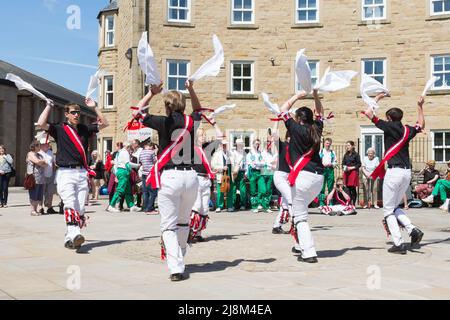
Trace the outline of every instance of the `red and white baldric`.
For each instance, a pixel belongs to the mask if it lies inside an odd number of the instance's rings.
[[[185,125],[181,132],[171,144],[161,153],[153,167],[151,169],[146,182],[147,184],[151,184],[153,189],[157,189],[161,188],[160,172],[164,167],[172,158],[175,155],[181,150],[183,143],[189,135],[192,130],[194,124],[194,120],[190,116],[184,115],[185,121]],[[187,139],[189,141],[191,139]]]
[[[69,125],[63,124],[63,128],[71,141],[73,143],[80,154],[83,162],[83,166],[87,171],[89,175],[95,177],[96,175],[95,171],[89,168],[87,161],[87,158],[86,153],[80,139],[75,131]]]
[[[386,171],[385,167],[385,163],[388,161],[398,153],[404,146],[408,141],[409,133],[410,135],[410,130],[408,126],[404,125],[404,132],[402,138],[388,150],[386,151],[384,156],[380,163],[372,173],[370,177],[375,181],[378,177],[383,178],[384,178]],[[372,121],[376,124],[378,122],[378,118],[374,117]]]
[[[194,146],[194,149],[198,156],[201,160],[203,165],[207,172],[209,179],[214,179],[215,177],[215,172],[212,170],[205,153],[203,149],[199,146]]]

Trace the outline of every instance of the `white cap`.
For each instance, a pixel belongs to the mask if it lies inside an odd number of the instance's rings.
[[[236,144],[244,144],[244,141],[240,138],[239,137],[236,141]]]

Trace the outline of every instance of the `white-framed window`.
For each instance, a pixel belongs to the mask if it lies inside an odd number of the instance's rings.
[[[190,4],[191,0],[168,0],[168,21],[171,22],[190,22],[191,18],[190,9]]]
[[[115,19],[114,15],[107,15],[109,16],[105,16],[105,47],[110,47],[114,46],[115,42]]]
[[[446,55],[439,55],[431,57],[431,65],[432,75],[439,77],[440,79],[436,81],[432,89],[437,90],[450,89],[450,54]]]
[[[360,142],[361,140],[360,150],[359,150],[362,160],[366,154],[367,156],[367,151],[370,147],[375,149],[375,155],[381,160],[383,156],[384,150],[384,135],[383,131],[374,126],[367,126],[365,125],[360,127],[361,133]]]
[[[311,74],[312,86],[314,87],[317,83],[319,80],[319,70],[320,64],[319,60],[308,60],[309,68],[310,66]],[[295,88],[297,94],[299,92],[303,89],[298,81],[297,75],[295,72]]]
[[[435,15],[450,14],[450,0],[430,0],[430,15]]]
[[[252,94],[254,91],[254,61],[231,61],[231,92],[234,94]]]
[[[318,22],[319,20],[319,0],[295,0],[296,2],[296,23],[307,23]]]
[[[433,135],[433,159],[437,162],[445,163],[450,161],[450,130],[435,130],[437,131],[432,131]]]
[[[112,155],[113,149],[113,139],[111,138],[103,138],[102,148],[103,158],[102,157],[104,164],[106,161],[106,151],[110,151]]]
[[[386,85],[386,59],[382,58],[377,58],[379,59],[363,59],[362,62],[362,66],[361,68],[363,73],[368,75],[369,76],[370,76],[379,82],[384,85]]]
[[[254,138],[254,132],[242,131],[232,131],[229,133],[231,145],[231,150],[236,150],[236,140],[241,138],[244,142],[244,149],[246,153],[250,152],[251,148]]]
[[[362,0],[362,20],[375,20],[386,19],[386,0]]]
[[[114,77],[112,76],[105,76],[104,79],[103,83],[104,91],[104,108],[106,109],[110,109],[114,107]]]
[[[231,18],[232,24],[253,24],[254,22],[254,0],[231,0],[232,2],[232,7]]]
[[[186,92],[185,86],[185,82],[187,81],[190,70],[190,61],[186,60],[167,60],[167,78],[168,90],[175,90],[183,92]]]

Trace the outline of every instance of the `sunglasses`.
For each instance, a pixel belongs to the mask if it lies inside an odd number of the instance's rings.
[[[73,110],[75,111],[72,111],[68,112],[72,115],[79,115],[82,113],[79,111]]]

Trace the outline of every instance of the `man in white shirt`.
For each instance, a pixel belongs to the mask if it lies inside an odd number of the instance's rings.
[[[251,208],[254,213],[257,213],[263,209],[263,205],[261,204],[263,195],[266,193],[264,179],[261,174],[261,171],[265,168],[266,162],[260,150],[261,144],[260,139],[255,139],[251,151],[247,155],[247,167],[248,165],[247,175],[249,179],[250,187],[250,196]]]
[[[320,152],[320,156],[322,160],[322,163],[324,167],[324,183],[320,194],[319,195],[319,203],[320,207],[325,206],[325,198],[326,200],[325,192],[326,187],[329,194],[333,190],[335,182],[334,169],[337,164],[337,160],[336,156],[334,152],[331,148],[332,142],[332,138],[326,138],[324,144],[324,148]]]
[[[47,209],[47,214],[54,214],[58,213],[53,209],[52,200],[53,202],[53,197],[56,192],[55,175],[56,170],[55,169],[55,159],[52,151],[46,137],[40,139],[41,149],[39,153],[43,158],[46,161],[47,165],[44,170],[45,183],[44,186],[44,205]],[[44,214],[44,208],[41,209],[41,214]]]
[[[222,179],[225,174],[229,176],[229,188],[227,193],[226,191],[227,211],[230,212],[234,212],[234,202],[233,204],[234,197],[232,193],[233,189],[233,182],[231,178],[231,154],[228,150],[228,141],[223,139],[222,145],[213,155],[211,162],[212,170],[216,172],[216,190],[217,194],[216,203],[216,212],[219,212],[224,209],[224,201],[225,193],[221,192],[222,183],[223,183]]]

